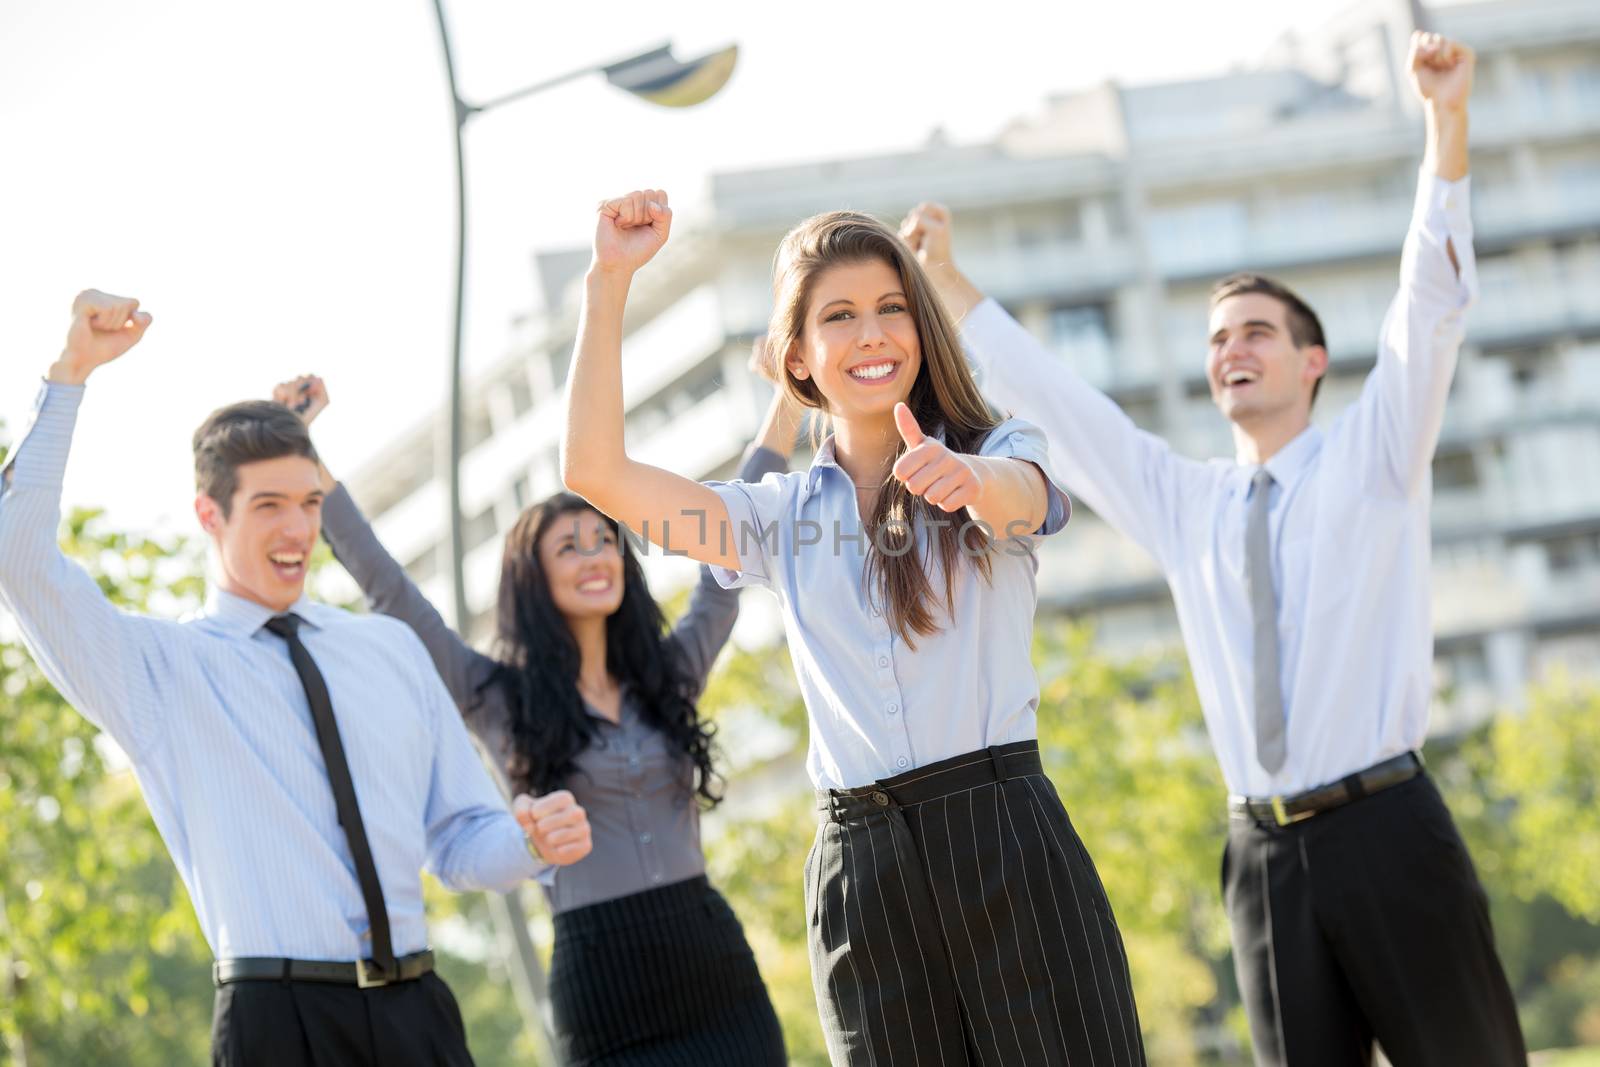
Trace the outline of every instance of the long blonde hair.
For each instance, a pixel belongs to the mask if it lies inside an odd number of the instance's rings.
[[[922,362],[906,403],[927,436],[939,436],[951,451],[973,454],[1000,421],[981,394],[967,364],[954,327],[921,266],[894,232],[870,216],[848,210],[815,215],[795,227],[781,242],[774,261],[774,309],[768,332],[769,357],[784,389],[801,404],[828,413],[828,403],[812,379],[797,379],[786,365],[800,343],[816,280],[822,272],[839,265],[880,260],[898,273],[918,335]],[[933,506],[890,475],[881,488],[865,529],[869,539],[866,578],[872,595],[883,604],[891,625],[913,649],[916,636],[933,634],[941,628],[934,612],[935,588],[914,537],[917,526],[937,520],[933,552],[944,576],[944,604],[947,614],[953,606],[955,572],[964,552],[987,579],[990,572],[988,535]]]

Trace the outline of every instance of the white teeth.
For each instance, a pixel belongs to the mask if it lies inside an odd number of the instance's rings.
[[[287,566],[300,565],[304,560],[304,556],[299,554],[293,555],[287,555],[271,554],[268,559],[277,564]]]
[[[1226,376],[1224,380],[1226,385],[1233,385],[1256,381],[1256,376],[1248,372],[1236,372]]]
[[[579,591],[589,592],[590,591],[603,591],[609,588],[611,582],[607,579],[591,579],[580,583],[578,587]]]
[[[852,377],[862,380],[874,380],[884,378],[894,372],[896,364],[891,363],[886,363],[867,367],[859,367],[848,371]]]

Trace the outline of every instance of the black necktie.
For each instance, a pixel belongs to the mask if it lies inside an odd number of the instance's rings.
[[[368,914],[372,946],[372,961],[388,976],[396,973],[389,923],[383,894],[359,809],[356,795],[324,678],[298,635],[301,620],[296,614],[274,616],[264,624],[265,628],[284,639],[310,705],[318,739],[334,796],[338,819],[345,833]]]

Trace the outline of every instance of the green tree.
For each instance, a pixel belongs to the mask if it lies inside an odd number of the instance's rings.
[[[160,1064],[201,1061],[206,1050],[210,1001],[209,954],[189,903],[120,751],[68,705],[43,677],[14,634],[0,641],[0,688],[4,729],[0,731],[0,980],[9,984],[8,1009],[0,1013],[0,1035],[10,1060],[19,1064],[95,1063]],[[158,603],[169,613],[197,603],[201,587],[197,559],[180,545],[118,534],[107,529],[96,511],[76,511],[64,523],[64,550],[84,564],[117,605],[140,611]]]
[[[1038,625],[1034,660],[1041,677],[1040,746],[1045,765],[1099,871],[1123,933],[1148,1052],[1153,1062],[1176,1065],[1200,1062],[1200,1050],[1234,1053],[1235,1040],[1217,1024],[1230,1012],[1232,979],[1227,926],[1220,899],[1220,856],[1226,832],[1225,791],[1206,734],[1186,662],[1178,652],[1117,662],[1095,651],[1090,630],[1061,622]]]
[[[1559,676],[1530,688],[1522,710],[1505,712],[1463,736],[1430,741],[1427,752],[1430,768],[1455,814],[1490,899],[1497,944],[1520,1007],[1525,1033],[1531,1048],[1600,1044],[1600,885],[1600,810],[1594,777],[1600,764],[1600,690]]]

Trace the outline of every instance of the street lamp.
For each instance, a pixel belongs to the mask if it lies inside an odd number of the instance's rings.
[[[450,38],[441,0],[434,0],[454,115],[457,210],[457,238],[452,348],[447,432],[437,452],[447,477],[447,533],[454,615],[457,629],[464,633],[470,619],[464,584],[460,471],[463,412],[462,335],[467,221],[464,152],[464,131],[471,118],[506,104],[590,75],[602,74],[611,85],[659,106],[682,108],[705,102],[726,84],[736,65],[738,48],[735,44],[686,62],[673,57],[670,44],[664,44],[619,60],[585,66],[477,104],[463,100],[458,87]]]
[[[435,466],[444,468],[447,480],[446,525],[453,614],[457,630],[465,636],[470,622],[464,582],[464,551],[460,485],[463,411],[462,335],[467,222],[464,147],[464,129],[473,116],[591,74],[602,74],[611,85],[664,107],[690,107],[707,100],[726,84],[738,60],[735,44],[690,61],[677,60],[667,43],[615,61],[583,67],[474,105],[462,99],[457,82],[450,37],[441,0],[434,1],[454,119],[457,211],[455,281],[447,429],[438,439]],[[526,919],[515,892],[487,897],[526,1032],[541,1047],[541,1059],[552,1063],[560,1053],[551,1047],[544,1017],[545,986],[543,972],[527,933]]]

